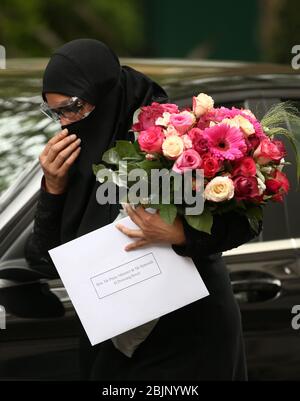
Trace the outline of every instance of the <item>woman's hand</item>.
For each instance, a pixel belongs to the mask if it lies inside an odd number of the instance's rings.
[[[81,149],[79,146],[80,140],[74,135],[67,136],[69,130],[65,129],[49,140],[45,148],[39,158],[40,163],[44,173],[46,191],[53,194],[62,194],[66,190],[68,179],[68,170],[75,161],[79,154]]]
[[[185,236],[182,223],[178,217],[172,225],[166,223],[160,216],[158,213],[153,214],[146,211],[141,206],[135,209],[133,209],[130,205],[126,205],[126,211],[131,219],[140,229],[131,229],[124,226],[119,223],[116,226],[119,230],[130,238],[136,238],[137,240],[126,246],[125,250],[128,251],[139,248],[145,245],[153,243],[160,243],[162,242],[177,245],[181,245],[185,244]]]

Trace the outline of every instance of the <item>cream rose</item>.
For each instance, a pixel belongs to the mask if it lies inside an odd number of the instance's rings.
[[[200,93],[197,97],[193,97],[193,112],[195,113],[196,117],[200,117],[201,116],[210,110],[213,109],[214,105],[214,100],[209,96],[203,93]]]
[[[169,125],[165,130],[164,128],[164,133],[165,137],[174,136],[179,136],[179,132],[177,131],[173,125]]]
[[[223,177],[219,176],[212,179],[207,185],[204,191],[204,198],[207,200],[215,202],[221,202],[229,200],[234,197],[234,184],[232,180],[228,177],[224,176]]]
[[[184,147],[184,143],[180,136],[174,135],[170,136],[165,139],[162,145],[163,154],[168,158],[172,159],[176,159],[183,153]]]
[[[226,124],[232,127],[240,129],[248,136],[255,133],[255,130],[252,123],[244,117],[240,115],[236,115],[235,117],[231,119],[227,118],[222,120],[221,123],[222,124]]]
[[[240,115],[238,115],[234,117],[234,121],[235,119],[239,124],[240,127],[244,133],[248,136],[255,133],[255,130],[253,125],[249,120],[244,117]]]

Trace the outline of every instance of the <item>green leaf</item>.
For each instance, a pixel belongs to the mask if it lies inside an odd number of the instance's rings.
[[[126,160],[142,160],[144,156],[140,154],[136,149],[136,148],[132,142],[128,141],[121,140],[116,142],[116,148],[115,146],[116,151],[121,159]]]
[[[259,233],[259,224],[263,219],[263,212],[261,207],[257,206],[258,207],[250,207],[245,210],[245,213],[248,219],[250,225],[254,232],[257,234]]]
[[[153,169],[161,169],[162,167],[162,165],[160,161],[158,160],[152,160],[154,161],[148,160],[144,160],[140,162],[137,162],[136,164],[137,168],[143,169],[147,171],[147,172],[152,170]]]
[[[159,204],[158,207],[160,215],[164,221],[168,224],[172,225],[177,215],[177,208],[175,205],[171,204]]]
[[[102,161],[103,161],[108,164],[118,165],[120,158],[118,153],[116,150],[116,148],[111,148],[104,153],[102,157]]]
[[[134,147],[137,153],[141,153],[141,151],[138,141],[135,141],[133,144]]]
[[[184,216],[189,225],[195,229],[199,231],[202,231],[211,234],[211,229],[213,222],[213,216],[209,210],[208,209],[204,209],[203,213],[200,215],[186,215]]]
[[[102,164],[92,164],[92,167],[94,175],[98,176],[97,175],[98,171],[99,171],[106,168],[106,166]]]

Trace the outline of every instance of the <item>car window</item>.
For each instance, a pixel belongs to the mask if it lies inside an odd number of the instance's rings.
[[[291,185],[291,189],[288,195],[286,200],[285,211],[288,221],[289,232],[289,236],[295,238],[300,238],[300,185],[298,186],[295,168],[294,168],[296,161],[293,153],[290,144],[287,144],[288,152],[289,156],[287,160],[293,164],[290,166],[287,166],[287,172]],[[296,130],[300,142],[300,127],[293,127],[289,126],[289,128]],[[300,113],[300,100],[292,101],[297,108]],[[289,99],[281,99],[285,101]]]
[[[37,159],[45,144],[57,129],[58,127],[40,113],[39,106],[42,98],[38,95],[40,90],[40,82],[39,78],[9,77],[0,76],[0,195],[17,180],[20,175],[33,161]]]
[[[298,188],[295,165],[296,161],[294,155],[293,150],[289,142],[285,137],[281,136],[280,138],[285,144],[287,151],[286,161],[292,163],[285,167],[284,171],[287,175],[291,185],[290,190],[283,203],[269,203],[265,209],[264,214],[264,227],[261,240],[266,241],[300,237],[300,215],[299,211],[300,199],[300,191],[296,189]],[[298,108],[300,111],[300,101],[293,102]],[[280,101],[285,101],[289,99],[283,99]],[[287,123],[288,128],[292,128]]]

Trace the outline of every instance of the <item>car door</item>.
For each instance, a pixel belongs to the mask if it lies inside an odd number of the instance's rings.
[[[37,170],[23,190],[10,197],[10,201],[6,208],[2,210],[1,221],[6,223],[0,228],[0,304],[5,312],[6,328],[0,331],[0,379],[75,379],[79,377],[79,369],[78,350],[79,336],[82,331],[81,327],[69,298],[59,278],[54,280],[45,279],[41,273],[30,268],[24,258],[23,251],[25,241],[32,227],[36,198],[36,185],[40,180],[40,172]]]
[[[71,303],[60,280],[47,280],[27,266],[24,256],[24,244],[31,229],[41,176],[41,172],[37,163],[31,164],[32,160],[36,160],[39,152],[49,136],[53,134],[53,129],[45,119],[41,119],[38,109],[39,97],[36,93],[40,87],[40,77],[28,74],[22,77],[11,75],[7,77],[0,76],[0,138],[1,142],[0,157],[0,191],[2,195],[0,199],[0,295],[1,317],[0,342],[0,379],[75,379],[79,377],[78,349],[79,335],[82,329]],[[11,96],[15,87],[19,88],[15,96]],[[7,191],[3,192],[8,187]]]
[[[226,262],[230,273],[234,293],[240,305],[242,316],[249,372],[249,378],[255,380],[300,380],[300,342],[299,331],[292,327],[293,307],[300,304],[300,216],[298,211],[300,198],[295,175],[295,167],[286,169],[292,187],[283,204],[269,204],[264,211],[264,226],[262,234],[255,242],[248,244],[230,252],[225,253]],[[260,110],[261,116],[273,103],[278,103],[281,99],[272,99],[253,99],[245,102],[246,106],[256,110]],[[287,159],[296,165],[290,146],[286,143],[288,151]]]

